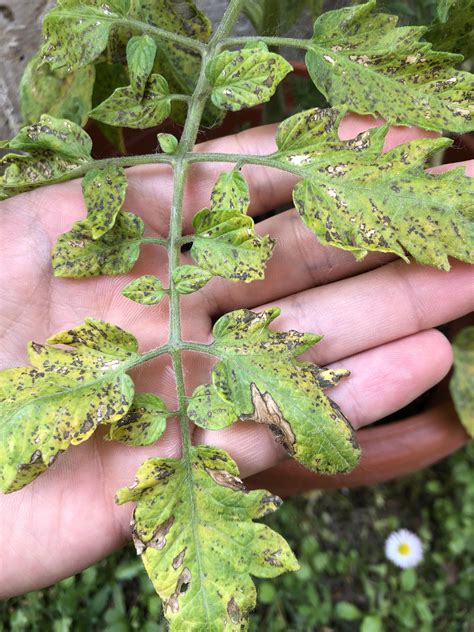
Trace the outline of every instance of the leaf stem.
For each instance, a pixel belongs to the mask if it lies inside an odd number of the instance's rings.
[[[165,40],[178,44],[202,54],[206,51],[206,44],[192,38],[168,31],[147,23],[128,17],[121,20],[117,23],[158,37]]]
[[[278,159],[277,154],[271,154],[262,156],[258,155],[246,155],[226,153],[193,152],[189,155],[188,159],[190,163],[199,162],[223,162],[235,163],[239,166],[247,164],[251,164],[270,167],[288,172],[301,177],[305,177],[307,173],[304,169],[288,162],[284,161]]]
[[[312,43],[312,40],[308,39],[291,38],[275,36],[242,36],[240,37],[232,37],[223,39],[220,44],[220,48],[227,48],[227,47],[244,45],[255,42],[256,44],[262,42],[270,46],[279,46],[308,49]]]

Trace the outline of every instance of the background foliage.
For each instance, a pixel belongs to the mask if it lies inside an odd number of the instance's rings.
[[[284,575],[275,580],[258,582],[259,605],[251,617],[251,630],[264,632],[355,631],[368,632],[409,630],[455,632],[471,632],[474,628],[474,613],[469,605],[474,589],[474,476],[474,442],[467,446],[445,461],[416,475],[369,489],[315,492],[304,497],[287,500],[282,508],[267,522],[289,541],[301,563],[301,571]],[[164,632],[166,626],[161,621],[161,604],[139,560],[130,546],[91,568],[50,588],[0,603],[0,631],[5,632],[103,632]],[[416,570],[401,571],[384,559],[383,547],[386,536],[397,527],[406,527],[419,534],[425,546],[425,559]]]

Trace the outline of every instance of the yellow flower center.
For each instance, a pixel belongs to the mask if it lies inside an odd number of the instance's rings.
[[[402,555],[408,555],[410,552],[410,546],[406,543],[400,543],[398,547],[398,552]]]

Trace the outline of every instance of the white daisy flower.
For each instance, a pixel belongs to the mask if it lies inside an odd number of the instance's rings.
[[[417,535],[405,529],[401,529],[390,534],[385,543],[385,555],[390,561],[401,568],[408,568],[417,566],[423,560],[423,550],[421,541]]]

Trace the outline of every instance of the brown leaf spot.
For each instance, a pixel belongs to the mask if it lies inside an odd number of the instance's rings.
[[[235,491],[240,491],[247,492],[246,488],[242,481],[237,477],[224,470],[220,470],[205,468],[210,477],[219,485],[232,489]]]
[[[290,424],[285,420],[281,411],[272,397],[269,393],[261,393],[256,385],[252,382],[251,387],[251,396],[254,407],[253,413],[240,417],[244,420],[268,425],[276,441],[283,446],[290,455],[294,455],[294,446],[296,439]]]
[[[167,520],[159,525],[155,531],[152,538],[148,543],[148,546],[153,548],[159,550],[163,549],[166,544],[166,537],[170,530],[174,522],[174,516],[170,516]]]
[[[227,605],[227,612],[231,621],[235,624],[238,623],[241,619],[241,613],[240,609],[235,600],[233,596],[229,601]]]
[[[186,591],[191,580],[191,573],[188,568],[184,568],[178,579],[176,589],[174,593],[172,593],[168,600],[164,602],[164,607],[165,613],[168,607],[169,607],[172,613],[177,613],[179,610],[179,604],[178,599],[180,595]]]
[[[184,558],[187,550],[187,546],[173,559],[172,564],[172,565],[175,571],[176,570],[183,564]]]

